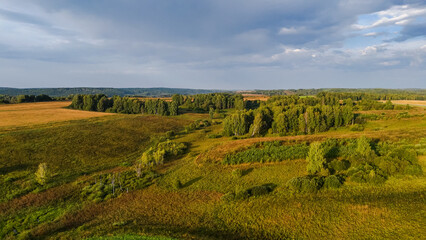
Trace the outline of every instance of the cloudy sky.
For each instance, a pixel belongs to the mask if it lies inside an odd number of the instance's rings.
[[[262,89],[340,87],[426,88],[426,1],[421,0],[197,0],[0,0],[0,87],[159,87],[202,88],[223,89]]]

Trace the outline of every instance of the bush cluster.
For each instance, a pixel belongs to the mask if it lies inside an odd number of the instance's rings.
[[[336,173],[341,174],[346,177],[352,182],[378,184],[385,182],[388,177],[394,175],[399,174],[422,175],[422,169],[418,162],[416,151],[409,145],[402,145],[397,143],[381,142],[372,141],[364,137],[356,139],[345,139],[341,140],[329,139],[322,143],[324,157],[327,158],[327,163],[322,167],[330,173]]]
[[[96,176],[94,181],[87,185],[83,188],[80,195],[84,200],[88,200],[98,202],[110,199],[118,196],[131,190],[140,189],[144,188],[152,184],[153,179],[155,179],[159,175],[152,171],[145,171],[138,177],[132,170],[127,172],[112,174],[105,174]]]
[[[184,143],[177,143],[170,140],[166,140],[166,141],[158,143],[155,147],[151,147],[146,151],[143,154],[141,158],[137,163],[137,165],[141,164],[142,166],[147,167],[163,164],[167,159],[174,156],[178,156],[182,154],[186,151],[187,147],[188,146]]]
[[[228,201],[241,200],[247,199],[251,197],[257,197],[268,194],[274,190],[276,186],[277,185],[271,184],[263,184],[265,185],[255,186],[248,189],[231,192],[224,195],[220,198],[224,201]]]
[[[229,154],[224,158],[223,163],[228,164],[239,164],[243,163],[264,162],[278,162],[286,160],[301,159],[306,158],[307,154],[309,150],[309,146],[306,144],[286,145],[282,145],[282,142],[275,141],[277,142],[265,142],[254,146],[246,150],[240,152]]]
[[[192,123],[187,126],[185,126],[185,132],[188,133],[189,133],[195,130],[204,128],[210,126],[211,126],[211,122],[208,120],[196,120],[196,121]]]

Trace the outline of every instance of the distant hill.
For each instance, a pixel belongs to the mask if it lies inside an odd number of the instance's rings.
[[[297,95],[304,96],[315,95],[321,92],[345,93],[355,93],[378,94],[412,94],[416,95],[425,96],[426,94],[426,89],[420,89],[422,88],[414,89],[396,89],[374,88],[322,88],[318,89],[286,89],[264,90],[240,91],[240,93],[246,93],[268,95],[268,96],[277,95],[292,95],[296,94]]]
[[[219,92],[225,92],[222,90],[216,90],[194,89],[172,88],[90,88],[84,87],[86,88],[28,88],[24,89],[12,88],[0,88],[0,95],[8,95],[12,96],[21,95],[38,95],[45,94],[54,97],[64,96],[68,96],[72,94],[98,94],[102,93],[108,96],[118,95],[121,96],[137,96],[160,97],[167,97],[176,94],[190,95],[197,94],[201,94]]]

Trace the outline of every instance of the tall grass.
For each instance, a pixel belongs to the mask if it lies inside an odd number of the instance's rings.
[[[114,167],[121,164],[130,165],[139,157],[143,151],[150,143],[152,139],[171,130],[178,131],[191,121],[178,118],[150,116],[132,116],[99,122],[93,122],[85,120],[81,120],[71,125],[48,128],[26,130],[7,133],[0,135],[0,141],[3,145],[0,149],[0,178],[2,186],[0,193],[0,202],[29,192],[39,187],[33,180],[38,164],[45,162],[53,176],[50,182],[46,184],[45,188],[71,181],[79,176]]]

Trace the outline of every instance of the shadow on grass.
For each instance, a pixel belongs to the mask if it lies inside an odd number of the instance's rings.
[[[26,170],[31,166],[28,164],[19,164],[17,165],[5,167],[0,168],[0,174],[7,174],[14,171],[22,170]]]
[[[253,168],[250,168],[243,170],[242,175],[243,176],[247,175],[253,171],[255,169]]]
[[[183,188],[188,187],[200,180],[202,179],[201,175],[200,177],[195,178],[187,182],[182,186]]]

